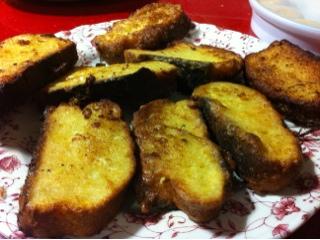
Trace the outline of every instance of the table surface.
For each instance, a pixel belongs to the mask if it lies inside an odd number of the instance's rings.
[[[146,0],[141,0],[137,1],[129,0],[122,0],[78,1],[60,2],[56,1],[26,0],[0,0],[0,41],[11,36],[23,33],[53,33],[62,30],[67,30],[79,25],[96,23],[116,19],[124,18],[128,16],[130,12],[148,3],[156,1]],[[157,2],[168,2],[181,4],[189,16],[195,21],[206,23],[211,23],[226,28],[238,31],[245,33],[252,34],[250,27],[251,10],[247,0],[175,0],[161,1]],[[319,212],[290,237],[293,238],[320,238],[320,229],[317,224],[320,219],[320,212]]]

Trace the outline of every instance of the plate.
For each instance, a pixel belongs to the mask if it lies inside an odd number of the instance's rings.
[[[100,234],[93,236],[95,238],[206,238],[285,238],[313,215],[320,206],[320,130],[312,130],[298,127],[289,122],[286,122],[299,139],[306,159],[301,176],[286,190],[276,195],[260,195],[248,189],[244,188],[232,194],[221,210],[219,216],[209,223],[199,225],[193,222],[181,211],[173,211],[145,216],[133,213],[128,210],[119,213]],[[17,225],[18,201],[20,190],[27,174],[31,158],[30,154],[37,141],[39,134],[41,114],[39,114],[35,105],[31,102],[15,108],[9,113],[0,116],[0,238],[22,238],[27,237],[19,230]],[[226,48],[244,56],[248,54],[265,48],[267,44],[253,37],[237,32],[222,29],[212,25],[195,23],[195,27],[185,39],[196,44],[206,44]],[[69,31],[63,31],[56,34],[57,36],[70,39],[77,43],[77,48],[79,55],[78,65],[94,65],[100,61],[99,57],[91,42],[94,36],[103,32],[115,22],[107,22],[94,25],[81,26]]]

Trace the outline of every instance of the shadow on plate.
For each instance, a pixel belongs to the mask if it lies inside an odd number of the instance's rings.
[[[278,193],[272,195],[276,195],[284,197],[290,197],[294,196],[307,195],[313,191],[318,190],[320,190],[320,179],[317,175],[315,171],[315,166],[314,162],[309,159],[306,158],[304,161],[303,166],[300,172],[301,173],[297,173],[298,177],[291,184],[291,185],[284,190]]]
[[[28,102],[20,106],[13,107],[9,112],[5,112],[1,114],[0,121],[0,145],[16,149],[25,151],[30,154],[32,154],[39,137],[41,126],[41,119],[42,115],[38,108],[33,102]]]

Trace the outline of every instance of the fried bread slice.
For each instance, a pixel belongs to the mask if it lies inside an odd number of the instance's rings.
[[[71,41],[58,38],[52,35],[28,34],[23,34],[6,39],[0,43],[0,108],[4,109],[9,107],[13,104],[24,100],[31,95],[57,77],[63,74],[73,66],[78,58],[75,44]]]
[[[224,167],[223,158],[218,148],[206,136],[208,135],[202,131],[197,130],[196,126],[202,129],[206,129],[205,125],[196,109],[189,107],[188,101],[178,102],[176,106],[168,101],[167,100],[156,101],[141,108],[134,116],[133,125],[136,141],[140,149],[141,173],[137,186],[138,201],[140,204],[140,210],[144,213],[148,213],[158,208],[162,208],[175,206],[182,210],[193,220],[199,222],[204,222],[213,218],[218,212],[228,192],[229,182],[229,173]]]
[[[144,49],[154,49],[163,47],[168,43],[174,40],[181,39],[186,35],[192,26],[191,22],[187,15],[184,12],[181,6],[168,3],[152,3],[146,5],[140,9],[136,10],[129,18],[115,23],[105,34],[95,37],[93,41],[101,55],[108,63],[112,63],[123,62],[123,53],[125,49],[133,48]]]
[[[208,137],[208,131],[206,126],[203,121],[200,111],[196,107],[194,102],[190,100],[183,100],[176,102],[171,101],[167,99],[159,99],[151,102],[140,107],[139,111],[134,115],[134,119],[133,124],[136,128],[139,125],[145,125],[147,124],[153,126],[162,125],[175,128],[189,132],[194,135],[200,137]]]
[[[126,62],[137,62],[149,60],[153,60],[164,61],[175,65],[180,68],[182,76],[181,88],[193,89],[196,86],[210,81],[225,80],[231,80],[237,76],[242,71],[243,63],[241,56],[228,50],[211,46],[203,45],[197,46],[193,44],[182,41],[175,42],[165,49],[153,51],[134,49],[125,50],[125,58]]]
[[[20,210],[18,216],[18,222],[22,231],[35,237],[47,238],[52,237],[60,237],[65,235],[84,236],[95,234],[103,228],[117,213],[120,207],[125,190],[134,173],[135,168],[134,147],[127,124],[121,120],[121,110],[117,105],[109,101],[104,100],[87,105],[83,110],[74,105],[62,104],[54,108],[50,108],[47,112],[42,134],[38,144],[37,150],[34,155],[33,164],[20,197]]]
[[[231,153],[233,159],[236,163],[236,169],[238,173],[247,183],[249,187],[258,192],[275,192],[289,185],[298,174],[302,163],[303,159],[299,143],[295,136],[284,125],[281,116],[273,108],[270,102],[261,94],[255,90],[249,88],[238,84],[223,82],[217,82],[199,86],[193,93],[193,97],[199,100],[199,104],[203,111],[209,126],[218,144]]]
[[[42,96],[48,104],[52,104],[69,99],[75,96],[82,98],[89,98],[93,99],[106,98],[119,102],[145,102],[152,99],[167,96],[176,89],[176,82],[178,75],[178,69],[173,65],[157,61],[148,61],[148,62],[121,64],[114,64],[109,66],[89,67],[82,67],[76,68],[71,72],[45,87],[42,91]]]
[[[248,55],[245,59],[246,74],[249,85],[266,95],[274,104],[277,109],[289,119],[303,126],[320,126],[320,57],[315,55],[300,48],[287,41],[283,40],[274,42],[266,49],[259,52]]]

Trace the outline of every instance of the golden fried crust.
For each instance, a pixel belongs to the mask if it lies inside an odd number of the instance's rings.
[[[49,209],[42,210],[37,210],[26,207],[23,210],[18,216],[19,225],[22,231],[29,236],[40,238],[45,238],[60,237],[68,235],[81,236],[89,236],[97,233],[102,230],[105,225],[116,216],[120,208],[124,198],[124,192],[120,192],[102,206],[99,206],[84,210],[70,208],[69,203],[60,203]],[[19,200],[20,204],[24,204],[27,197],[26,195],[20,195],[21,200]]]
[[[166,48],[161,50],[151,51],[147,50],[131,49],[126,50],[124,54],[126,62],[139,62],[149,60],[155,60],[167,62],[175,65],[180,68],[182,76],[181,86],[181,89],[186,88],[193,89],[194,87],[207,82],[221,80],[234,81],[234,78],[241,73],[244,65],[241,56],[231,51],[224,49],[206,45],[197,46],[193,44],[183,41],[176,41]]]
[[[195,109],[192,101],[186,100],[180,101],[175,103],[168,100],[156,100],[141,107],[139,111],[134,114],[133,125],[136,140],[140,150],[141,170],[141,174],[137,186],[137,193],[141,211],[147,213],[152,211],[156,208],[170,207],[175,206],[184,211],[189,217],[195,221],[200,222],[208,221],[216,215],[222,204],[229,190],[229,173],[224,167],[223,159],[217,147],[209,141],[206,127],[199,111]]]
[[[186,131],[159,125],[155,127],[148,125],[140,125],[134,128],[137,143],[140,149],[141,168],[142,174],[137,187],[138,193],[138,200],[140,204],[140,208],[143,213],[148,213],[157,208],[176,206],[187,214],[193,220],[197,222],[205,222],[210,220],[216,216],[228,192],[229,184],[229,173],[221,166],[223,160],[218,148],[207,139],[194,136]]]
[[[19,201],[20,209],[18,216],[19,228],[29,235],[42,238],[61,237],[66,235],[85,236],[97,233],[118,213],[127,186],[134,173],[135,166],[134,147],[127,125],[121,119],[121,111],[119,107],[110,101],[105,100],[87,105],[83,110],[76,106],[65,104],[47,109],[45,122],[26,182],[22,190]]]
[[[145,105],[141,106],[138,112],[134,113],[133,122],[133,126],[145,125],[147,124],[152,126],[163,125],[187,131],[198,137],[208,137],[207,128],[202,118],[200,111],[196,108],[195,103],[191,100],[186,100],[180,101],[176,103],[167,99],[161,99],[159,100],[155,100]]]
[[[108,30],[106,34],[95,37],[93,41],[101,55],[108,63],[123,62],[123,53],[125,49],[133,48],[144,49],[154,49],[163,47],[168,43],[174,40],[183,38],[188,32],[192,26],[191,21],[183,11],[180,5],[175,5],[167,3],[151,3],[134,12],[128,19],[120,21],[114,24],[112,28]]]
[[[248,55],[245,59],[245,64],[246,74],[249,85],[262,92],[272,101],[279,111],[285,115],[290,120],[304,126],[320,126],[320,58],[309,52],[308,52],[284,40],[279,42],[277,41],[273,43],[266,49],[260,52]]]
[[[71,41],[58,38],[52,35],[24,34],[7,39],[0,43],[0,108],[7,108],[14,103],[21,102],[54,79],[67,71],[74,65],[78,58],[75,44]]]
[[[129,49],[125,51],[125,56],[126,62],[139,62],[147,60],[159,60],[166,61],[172,64],[174,64],[180,67],[188,67],[189,63],[189,71],[197,67],[197,64],[204,63],[209,65],[209,74],[208,78],[213,80],[218,79],[229,79],[235,76],[242,70],[243,65],[243,60],[240,55],[228,50],[220,48],[207,45],[201,45],[197,46],[191,43],[183,41],[176,41],[172,43],[165,49],[152,51],[135,49]]]
[[[283,125],[281,117],[272,107],[265,97],[256,91],[243,86],[229,83],[218,82],[201,86],[196,89],[193,94],[202,110],[209,126],[218,144],[231,153],[232,157],[236,164],[235,168],[238,173],[247,183],[249,187],[258,192],[275,192],[282,189],[290,184],[298,175],[303,159],[300,147],[298,141],[292,133]]]

